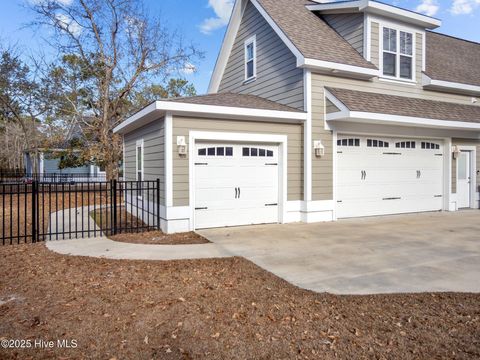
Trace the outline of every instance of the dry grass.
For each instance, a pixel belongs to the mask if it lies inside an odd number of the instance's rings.
[[[480,295],[455,293],[358,296],[339,296],[315,293],[297,288],[241,258],[163,262],[159,261],[125,261],[64,256],[48,251],[43,244],[0,247],[0,300],[6,301],[0,308],[0,338],[8,339],[78,340],[77,349],[0,349],[0,359],[88,359],[356,359],[480,359]]]

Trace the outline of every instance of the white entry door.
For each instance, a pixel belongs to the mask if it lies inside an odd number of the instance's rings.
[[[351,135],[339,136],[337,143],[337,156],[338,162],[337,177],[337,217],[341,218],[441,210],[443,203],[443,143],[438,140],[399,139],[373,136],[369,137]]]
[[[278,222],[279,176],[279,162],[278,146],[259,144],[207,143],[195,143],[195,228],[204,228]]]
[[[471,161],[471,152],[467,151],[461,151],[457,159],[457,204],[458,208],[466,208],[471,206],[470,202],[471,196],[471,171],[470,167]]]

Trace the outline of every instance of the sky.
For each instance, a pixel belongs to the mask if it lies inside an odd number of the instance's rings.
[[[149,12],[160,18],[170,29],[179,31],[187,41],[192,43],[205,54],[203,59],[194,64],[195,72],[188,71],[184,74],[185,78],[194,84],[199,94],[205,93],[220,49],[233,4],[235,0],[143,0]],[[436,31],[473,41],[480,42],[480,0],[381,0],[383,2],[429,15],[442,20],[442,26]],[[27,24],[33,20],[33,15],[27,6],[29,2],[42,0],[0,0],[0,39],[5,43],[16,46],[24,53],[29,55],[45,48],[44,37],[48,35],[40,30],[35,33]],[[56,0],[67,3],[75,0]]]

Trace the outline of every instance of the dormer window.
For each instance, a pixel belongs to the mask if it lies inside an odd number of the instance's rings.
[[[256,37],[254,36],[245,41],[244,49],[245,53],[245,81],[251,81],[255,79],[256,75]]]
[[[413,33],[398,30],[393,28],[383,27],[383,50],[382,63],[383,75],[387,77],[391,77],[406,80],[413,80]]]

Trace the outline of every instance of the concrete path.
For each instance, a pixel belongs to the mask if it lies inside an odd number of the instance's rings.
[[[97,237],[93,238],[76,239],[60,240],[52,240],[46,242],[47,248],[58,253],[68,255],[98,257],[112,259],[145,260],[175,260],[192,259],[215,258],[233,256],[229,252],[213,243],[188,245],[163,245],[133,244],[113,241],[105,237]]]
[[[338,294],[358,294],[443,291],[480,292],[480,211],[469,210],[452,213],[429,213],[345,220],[330,223],[267,225],[203,230],[199,233],[223,248],[226,252],[245,257],[265,269],[300,287],[320,292],[325,291]]]

